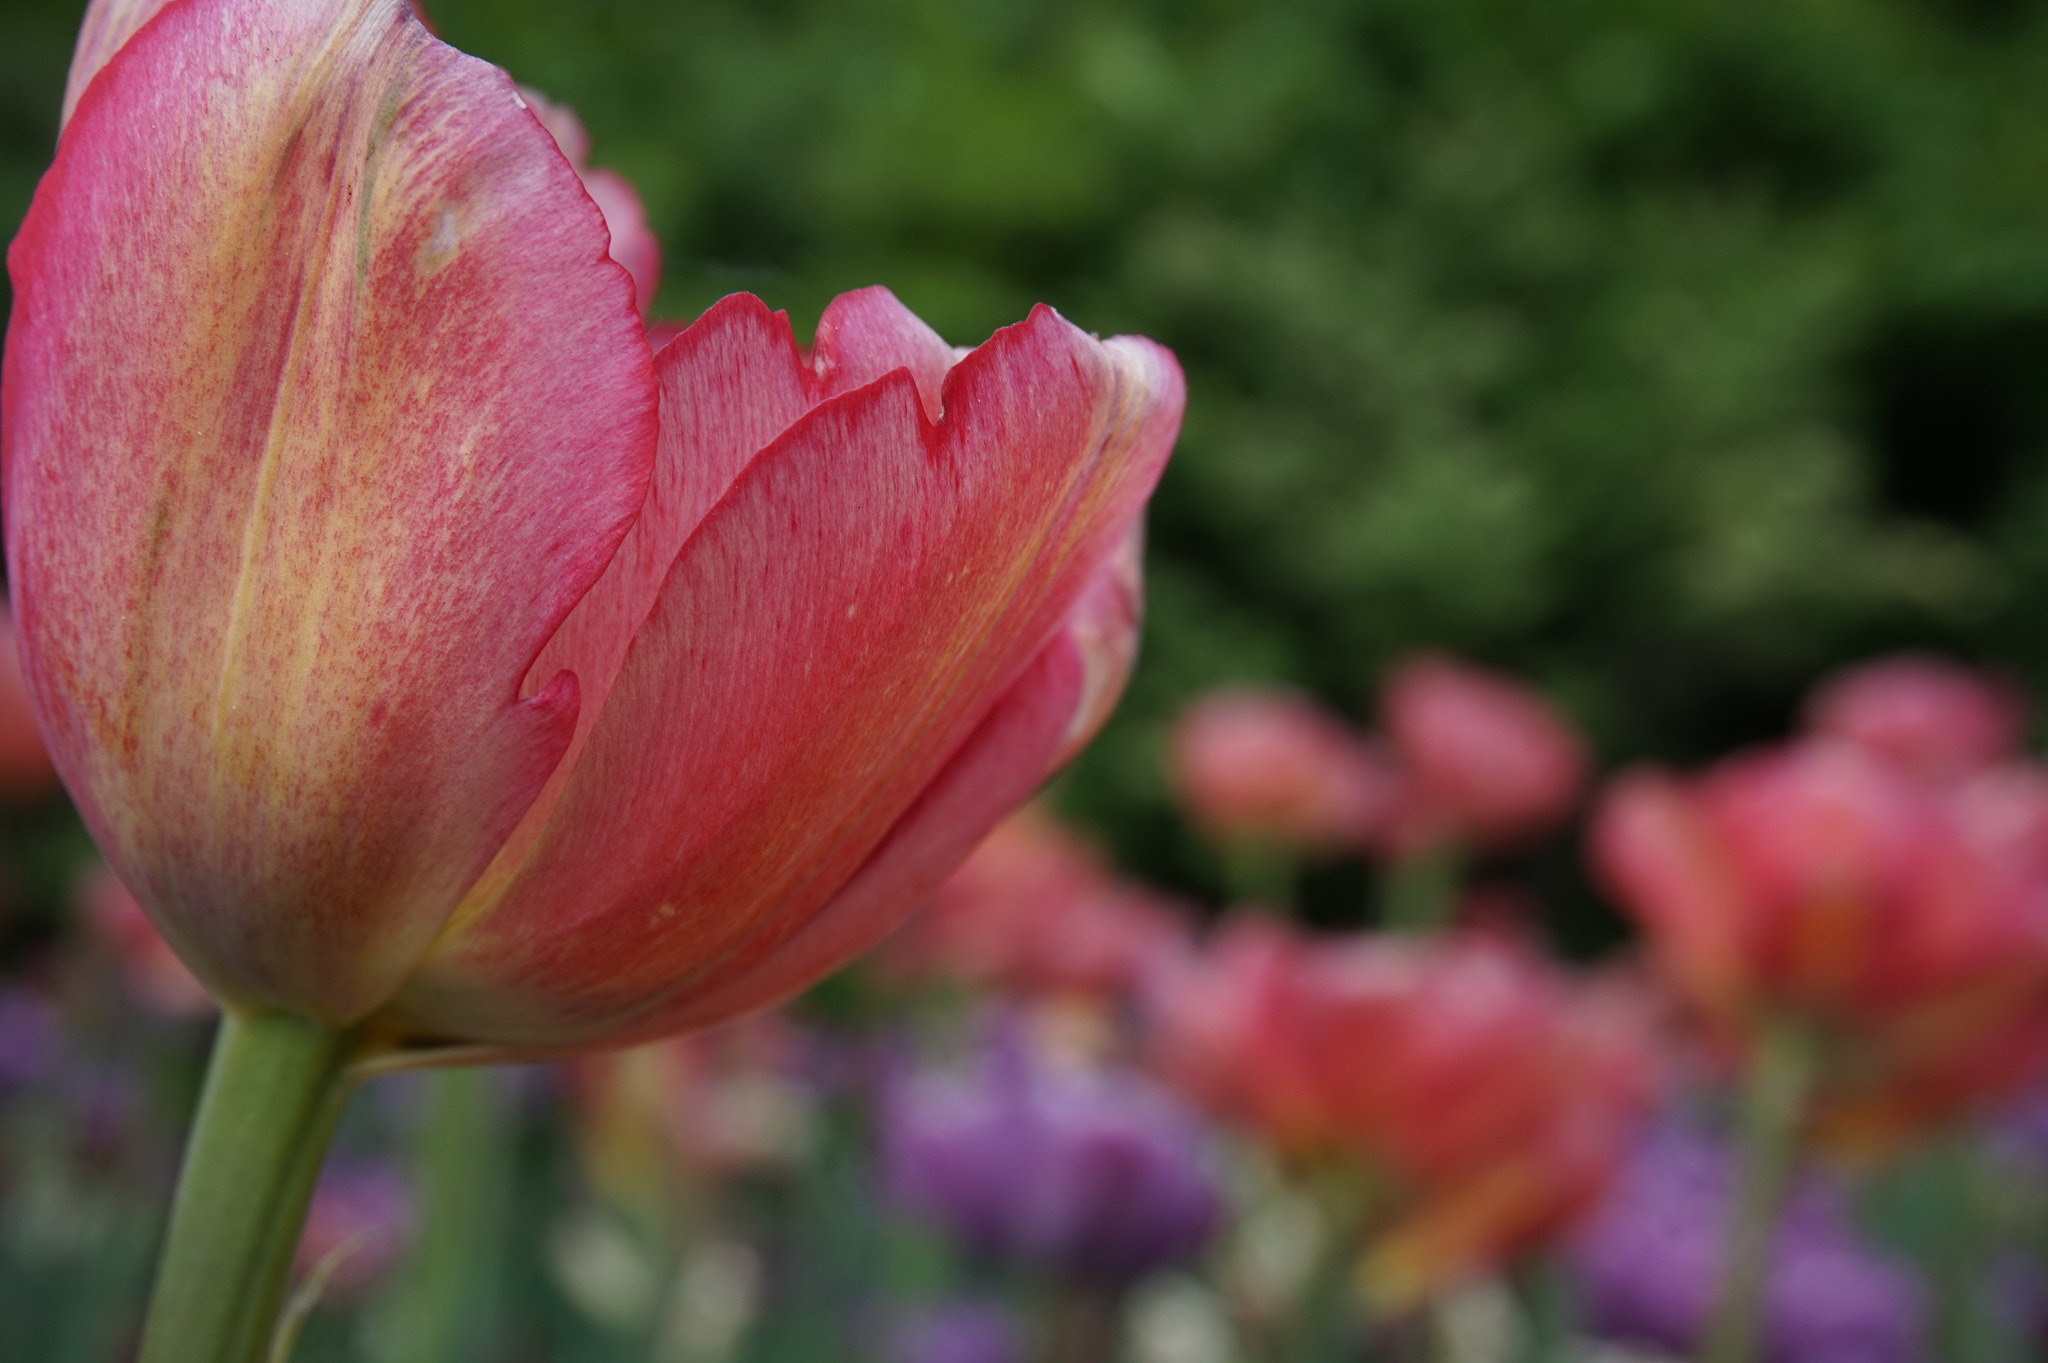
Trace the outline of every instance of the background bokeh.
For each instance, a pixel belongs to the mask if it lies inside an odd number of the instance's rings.
[[[1216,875],[1169,817],[1156,754],[1167,714],[1217,680],[1286,677],[1360,714],[1387,659],[1418,644],[1452,648],[1526,675],[1569,706],[1607,757],[1693,758],[1781,730],[1800,686],[1832,662],[1907,643],[1932,645],[2048,678],[2048,382],[2048,5],[2025,0],[1578,0],[1534,7],[1503,0],[1006,3],[999,0],[584,0],[443,0],[432,9],[445,37],[581,111],[600,161],[638,183],[669,256],[659,312],[686,318],[733,289],[755,290],[806,329],[834,292],[882,281],[956,343],[973,343],[1043,299],[1092,330],[1150,333],[1176,349],[1192,381],[1186,436],[1155,506],[1147,657],[1125,710],[1068,783],[1067,798],[1145,871],[1213,891]],[[47,158],[79,0],[11,0],[0,15],[0,230],[11,231]]]

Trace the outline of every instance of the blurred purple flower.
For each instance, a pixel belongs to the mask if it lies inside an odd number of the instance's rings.
[[[960,1301],[924,1310],[904,1321],[895,1334],[890,1356],[894,1363],[1015,1363],[1023,1354],[1016,1326],[1008,1313],[994,1304]]]
[[[137,1132],[143,1102],[138,1075],[103,1065],[85,1067],[67,1067],[61,1086],[76,1149],[90,1159],[112,1159]]]
[[[326,1294],[337,1297],[352,1297],[370,1288],[394,1263],[411,1239],[414,1213],[410,1189],[401,1175],[388,1164],[338,1158],[330,1162],[315,1191],[296,1256],[298,1273],[307,1274],[327,1266]]]
[[[0,985],[0,1096],[45,1078],[54,1067],[61,1041],[61,1027],[54,1007],[38,994],[20,986]]]
[[[1726,1212],[1733,1185],[1733,1161],[1726,1148],[1695,1133],[1666,1129],[1643,1143],[1624,1170],[1609,1197],[1583,1227],[1567,1252],[1588,1328],[1600,1337],[1690,1352],[1699,1340],[1716,1295]],[[1858,1237],[1836,1187],[1810,1179],[1797,1187],[1781,1221],[1768,1293],[1765,1344],[1768,1363],[1912,1363],[1923,1358],[1925,1308],[1921,1284],[1903,1264],[1882,1256]]]
[[[1987,1134],[1990,1147],[1997,1155],[2029,1169],[2037,1174],[2048,1173],[2048,1086],[2037,1086],[1992,1114],[1987,1124]]]
[[[1130,1070],[1057,1067],[1032,1054],[1014,1026],[1003,1026],[968,1068],[907,1076],[890,1087],[882,1109],[882,1148],[887,1192],[906,1209],[935,1221],[970,1253],[986,1258],[1018,1262],[1115,1289],[1198,1252],[1216,1223],[1220,1201],[1206,1155],[1204,1130],[1190,1113],[1164,1091]]]

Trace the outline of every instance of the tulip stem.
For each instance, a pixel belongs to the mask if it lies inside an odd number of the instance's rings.
[[[1701,1356],[1702,1363],[1751,1363],[1757,1356],[1778,1219],[1795,1160],[1797,1144],[1819,1061],[1817,1038],[1805,1027],[1783,1023],[1763,1029],[1744,1078],[1736,1185],[1723,1250],[1718,1298]]]
[[[139,1363],[261,1363],[269,1351],[306,1210],[349,1087],[344,1070],[355,1037],[331,1031],[293,1014],[271,1011],[223,1017],[186,1151],[144,1333]]]
[[[1464,861],[1456,844],[1447,842],[1400,855],[1385,866],[1380,887],[1380,924],[1383,929],[1411,932],[1434,932],[1451,925]]]

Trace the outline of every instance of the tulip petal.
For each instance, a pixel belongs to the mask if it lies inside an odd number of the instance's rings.
[[[1661,772],[1634,771],[1616,778],[1597,809],[1592,830],[1593,861],[1624,905],[1644,922],[1667,974],[1698,1005],[1725,1021],[1748,1006],[1752,985],[1749,899],[1735,868],[1694,797]]]
[[[992,829],[1092,737],[1113,707],[1136,657],[1136,582],[1128,566],[1134,556],[1121,553],[1099,573],[1063,628],[855,876],[825,909],[784,936],[759,935],[727,962],[716,985],[680,998],[677,1009],[638,1021],[635,1032],[647,1036],[708,1026],[775,1004],[877,945],[923,902]]]
[[[82,98],[9,258],[17,297],[5,354],[4,468],[9,568],[40,716],[60,769],[111,861],[210,986],[231,1000],[276,1002],[339,1025],[382,1002],[495,852],[567,745],[579,705],[573,676],[519,693],[533,658],[609,560],[644,497],[656,426],[649,356],[626,274],[608,259],[602,217],[503,73],[434,41],[397,0],[180,0],[123,45]]]
[[[666,1007],[757,934],[786,935],[822,909],[867,860],[1042,648],[1135,519],[1168,454],[1183,400],[1179,371],[1165,351],[1139,340],[1094,341],[1043,307],[962,360],[945,376],[941,421],[930,424],[913,377],[898,371],[816,407],[753,462],[690,539],[632,647],[544,832],[501,891],[465,906],[409,988],[401,1009],[423,1028],[441,1021],[487,1039],[540,1041],[621,1026]]]
[[[171,0],[91,0],[82,21],[63,97],[60,126],[70,120],[77,104],[94,78],[123,46]]]

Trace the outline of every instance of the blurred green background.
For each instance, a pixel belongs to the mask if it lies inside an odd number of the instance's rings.
[[[1938,647],[2048,682],[2048,161],[2048,5],[2036,0],[1241,0],[1019,4],[977,0],[437,0],[442,36],[581,111],[596,155],[636,180],[669,254],[660,312],[685,317],[735,288],[756,291],[807,330],[834,292],[884,282],[955,343],[974,343],[1044,299],[1090,330],[1146,332],[1176,349],[1191,379],[1186,434],[1153,511],[1148,649],[1125,710],[1062,788],[1069,807],[1112,832],[1127,863],[1199,891],[1217,882],[1169,811],[1157,754],[1167,718],[1195,690],[1225,680],[1289,678],[1362,718],[1387,660],[1417,645],[1451,648],[1534,679],[1587,725],[1604,757],[1692,760],[1781,730],[1806,682],[1834,663],[1902,644]],[[9,0],[0,13],[0,226],[10,234],[47,159],[79,0]]]

